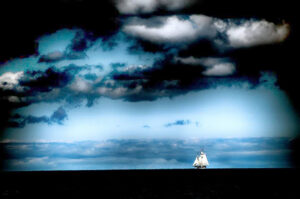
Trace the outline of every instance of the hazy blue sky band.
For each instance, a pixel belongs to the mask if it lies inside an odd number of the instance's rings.
[[[290,139],[286,138],[251,138],[233,139],[184,139],[180,140],[176,139],[154,139],[110,140],[98,142],[96,141],[89,141],[66,143],[61,142],[39,143],[1,143],[1,147],[6,149],[7,155],[4,161],[4,170],[76,170],[85,169],[89,170],[106,169],[164,169],[181,168],[185,169],[192,168],[192,164],[201,147],[207,154],[210,165],[210,168],[288,168],[292,167],[289,157],[291,150],[289,150]]]

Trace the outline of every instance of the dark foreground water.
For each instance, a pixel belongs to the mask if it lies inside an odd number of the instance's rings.
[[[295,169],[222,169],[188,170],[125,170],[103,171],[88,171],[22,172],[4,172],[0,173],[0,198],[103,198],[194,198],[237,198],[241,199],[248,198],[279,198],[283,199],[290,198],[299,198],[300,187],[299,182],[299,171]]]

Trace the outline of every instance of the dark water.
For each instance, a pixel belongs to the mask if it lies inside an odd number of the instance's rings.
[[[4,172],[0,173],[0,198],[102,198],[207,198],[237,198],[241,199],[248,198],[298,198],[300,190],[299,181],[299,170],[293,169],[220,169],[188,170],[125,170],[103,171],[61,171],[50,172],[46,171],[42,172]]]

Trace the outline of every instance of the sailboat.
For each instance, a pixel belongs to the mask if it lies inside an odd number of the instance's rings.
[[[205,169],[209,164],[205,153],[201,151],[200,155],[197,155],[195,160],[193,164],[193,166],[197,168],[198,169]]]

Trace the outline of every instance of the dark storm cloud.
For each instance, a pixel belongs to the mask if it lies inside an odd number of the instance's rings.
[[[188,125],[192,123],[191,122],[190,120],[177,120],[177,121],[170,123],[165,124],[165,127],[180,126]]]
[[[43,102],[53,103],[54,102],[65,102],[75,107],[80,106],[85,102],[89,108],[94,104],[95,100],[101,97],[107,97],[113,99],[120,99],[133,102],[140,101],[152,101],[160,98],[167,97],[171,98],[194,91],[210,88],[214,88],[221,84],[230,86],[238,84],[241,82],[247,82],[254,87],[259,83],[260,74],[252,79],[248,77],[241,77],[236,75],[228,75],[221,78],[218,76],[209,76],[205,73],[207,70],[207,66],[214,68],[209,65],[229,61],[215,58],[208,59],[196,64],[186,63],[192,61],[184,58],[176,59],[172,56],[168,56],[155,62],[153,66],[139,65],[127,65],[123,63],[113,63],[111,72],[105,75],[98,75],[90,72],[92,66],[82,66],[70,65],[58,68],[51,67],[44,71],[31,71],[16,73],[6,73],[0,76],[0,85],[3,109],[8,111],[2,116],[5,118],[4,123],[0,126],[21,127],[28,123],[36,123],[40,122],[49,123],[55,123],[59,124],[64,117],[64,111],[60,112],[62,119],[59,119],[59,114],[47,118],[43,117],[37,118],[31,117],[21,120],[9,120],[11,111],[20,107],[27,106],[34,103]],[[218,68],[217,72],[224,74],[224,68]],[[196,58],[194,61],[199,62]],[[58,117],[57,121],[54,119]]]
[[[91,66],[87,65],[83,66],[71,65],[60,67],[60,69],[53,67],[48,68],[44,71],[39,70],[35,71],[31,71],[12,73],[8,72],[0,76],[0,89],[1,97],[0,99],[3,105],[3,109],[10,111],[16,108],[29,105],[34,103],[45,102],[59,102],[65,99],[67,101],[71,103],[77,101],[82,101],[84,98],[89,100],[93,98],[92,93],[88,93],[84,92],[84,88],[82,84],[76,84],[77,80],[75,77],[80,76],[79,74],[82,70],[88,72],[86,77],[90,80],[98,77],[89,73]]]
[[[30,124],[39,123],[45,123],[50,124],[50,121],[48,117],[44,116],[38,117],[32,116],[28,116],[24,119],[24,123]]]
[[[0,64],[16,57],[20,57],[29,56],[34,54],[38,54],[36,47],[36,38],[63,28],[81,28],[93,33],[96,37],[101,36],[107,37],[116,32],[120,26],[117,18],[118,12],[111,0],[106,0],[100,1],[90,0],[76,1],[54,0],[46,0],[42,2],[34,0],[29,0],[25,2],[13,0],[13,1],[0,2],[0,7],[4,9],[0,14],[1,18],[7,18],[2,24],[0,42],[1,40],[1,47]],[[84,46],[82,44],[74,46],[74,49],[80,46]],[[10,13],[15,13],[13,18]]]
[[[262,70],[272,70],[282,73],[282,65],[286,65],[286,62],[292,62],[290,43],[290,25],[282,21],[267,21],[263,19],[246,18],[236,19],[225,19],[217,18],[201,15],[175,15],[171,16],[148,17],[144,18],[134,17],[125,20],[123,31],[138,40],[137,44],[130,47],[132,54],[141,50],[152,52],[170,52],[165,60],[158,64],[160,67],[154,66],[152,72],[161,70],[163,75],[165,69],[173,72],[167,73],[165,78],[176,73],[178,67],[182,67],[181,71],[192,78],[184,81],[191,81],[183,85],[186,86],[194,84],[194,89],[198,89],[210,87],[211,85],[223,82],[230,82],[229,79],[248,79],[252,83],[256,82]],[[225,77],[224,81],[217,78],[205,78],[202,76]],[[150,72],[148,76],[154,75],[153,79],[157,80],[155,74]],[[174,70],[169,65],[175,66]],[[175,78],[176,81],[182,78]],[[283,76],[280,76],[284,82]],[[185,88],[180,85],[179,88]],[[181,27],[179,31],[177,27]]]
[[[232,75],[232,70],[234,70],[234,66],[229,64],[229,65],[224,64],[224,67],[214,68],[214,67],[209,64],[223,63],[222,60],[211,58],[211,60],[204,60],[203,63],[193,64],[187,64],[180,60],[174,60],[172,56],[167,57],[154,63],[153,67],[143,66],[129,66],[123,67],[119,70],[115,70],[107,76],[111,84],[106,84],[110,87],[110,91],[114,91],[118,88],[125,88],[122,90],[119,89],[118,95],[113,96],[117,98],[122,98],[128,101],[140,101],[144,100],[151,101],[163,97],[170,97],[170,98],[190,92],[210,88],[214,88],[220,85],[231,86],[235,84],[237,85],[242,82],[246,82],[253,87],[259,82],[260,73],[253,77],[239,76],[238,73]],[[104,81],[97,85],[100,87],[105,86],[105,81]],[[207,67],[205,62],[210,62]]]
[[[67,143],[52,142],[48,143],[26,143],[4,142],[0,144],[5,157],[4,162],[14,163],[18,162],[20,164],[6,164],[6,170],[26,169],[35,166],[40,169],[45,168],[44,166],[48,165],[47,169],[56,164],[60,169],[64,169],[70,163],[80,162],[77,168],[88,165],[91,160],[94,164],[93,169],[98,169],[105,165],[109,168],[135,168],[139,165],[143,168],[152,168],[150,162],[154,163],[162,168],[191,168],[196,155],[202,147],[206,151],[211,167],[228,168],[253,168],[258,167],[267,168],[290,167],[289,156],[290,152],[289,147],[289,139],[285,138],[234,138],[230,139],[216,139],[172,140],[165,139],[155,140],[110,140],[99,142],[95,141],[91,141]],[[29,165],[38,160],[37,165]]]
[[[63,121],[67,119],[67,114],[64,108],[62,107],[60,107],[51,115],[50,120],[52,122],[60,124],[63,124]]]
[[[3,128],[7,126],[14,127],[21,127],[28,123],[37,123],[41,122],[48,123],[60,123],[65,119],[64,112],[59,108],[60,112],[56,112],[50,117],[37,117],[31,116],[19,118],[14,118],[11,114],[12,111],[18,108],[30,105],[30,104],[42,102],[58,102],[66,98],[70,95],[66,87],[73,81],[74,75],[78,73],[79,71],[87,68],[87,66],[79,67],[74,65],[70,65],[59,69],[51,67],[44,71],[32,71],[12,73],[8,72],[0,76],[0,106],[2,111],[0,123],[0,128]],[[5,84],[1,84],[2,80]]]
[[[86,50],[88,50],[94,43],[96,39],[96,37],[92,35],[92,33],[79,29],[78,31],[77,29],[73,39],[71,39],[70,43],[63,52],[61,51],[54,51],[47,54],[42,54],[37,62],[42,63],[54,63],[65,60],[74,60],[83,59],[87,57],[86,54]]]
[[[18,114],[13,115],[8,122],[8,127],[20,128],[24,128],[27,124],[31,124],[44,123],[49,125],[54,124],[58,124],[62,125],[63,123],[67,118],[68,117],[66,112],[64,108],[62,107],[60,107],[56,110],[55,110],[51,116],[33,116],[31,115],[27,116],[23,116]]]
[[[60,102],[64,100],[68,103],[77,106],[86,101],[86,105],[90,107],[93,105],[95,100],[101,97],[107,97],[113,99],[121,99],[132,102],[139,101],[152,101],[164,97],[170,98],[185,94],[194,91],[210,88],[214,88],[221,84],[230,86],[242,82],[246,82],[254,86],[259,83],[260,74],[260,70],[252,67],[254,74],[252,78],[244,69],[239,68],[241,62],[237,61],[237,71],[229,58],[224,58],[208,57],[204,58],[177,56],[173,53],[168,53],[164,57],[157,60],[152,66],[142,65],[128,65],[124,63],[112,63],[111,66],[113,70],[107,74],[99,76],[90,72],[90,66],[79,66],[73,65],[57,68],[53,66],[44,71],[31,71],[16,73],[5,73],[0,78],[0,87],[2,96],[1,101],[8,113],[4,117],[9,118],[8,114],[13,109],[39,102]],[[227,57],[234,57],[232,51]],[[17,126],[16,123],[10,123],[9,126]],[[83,76],[79,73],[84,70]],[[46,119],[39,118],[43,121]],[[100,66],[101,71],[103,66]]]
[[[13,115],[9,121],[8,121],[7,125],[8,127],[17,128],[24,128],[27,124],[31,124],[42,123],[50,124],[50,121],[48,117],[46,116],[37,117],[35,116],[26,116],[26,117],[19,115]]]
[[[100,97],[108,97],[112,99],[122,99],[128,101],[149,101],[164,97],[172,97],[203,89],[214,88],[221,84],[230,86],[242,82],[248,82],[254,86],[259,82],[261,70],[273,70],[280,73],[279,82],[284,89],[289,89],[291,80],[296,85],[296,74],[292,74],[295,78],[285,81],[291,73],[292,61],[291,57],[293,53],[286,44],[291,45],[290,37],[286,38],[290,29],[288,23],[281,21],[264,20],[264,18],[241,19],[223,18],[194,14],[199,12],[188,12],[181,15],[166,15],[157,17],[149,16],[130,17],[119,20],[113,4],[103,1],[100,6],[89,1],[83,1],[71,6],[67,3],[60,7],[56,1],[50,3],[58,13],[53,17],[60,20],[49,19],[44,22],[51,21],[50,27],[44,27],[42,23],[38,31],[26,35],[26,30],[34,25],[29,23],[34,20],[28,20],[29,28],[23,28],[25,39],[30,35],[30,42],[42,35],[57,30],[58,24],[62,24],[64,28],[68,27],[80,29],[65,52],[54,52],[40,56],[40,62],[54,63],[62,60],[82,58],[97,38],[102,38],[107,50],[114,47],[117,41],[109,38],[120,30],[120,20],[123,24],[122,30],[129,35],[131,39],[136,40],[135,45],[131,46],[128,52],[138,54],[147,51],[165,53],[165,58],[158,60],[151,66],[131,66],[124,63],[112,63],[113,71],[101,78],[93,73],[78,75],[81,67],[69,67],[69,69],[59,69],[52,67],[45,72],[41,71],[26,72],[19,78],[18,74],[5,74],[12,77],[12,81],[5,81],[0,85],[1,99],[4,109],[9,111],[15,108],[25,106],[35,102],[56,102],[64,100],[72,104],[78,104],[87,99],[87,106],[92,106],[95,100]],[[216,59],[220,62],[208,65],[204,63],[203,59]],[[190,58],[203,61],[196,63],[187,62]],[[59,22],[54,25],[52,21]],[[295,91],[296,86],[292,86]],[[45,16],[44,12],[41,16]]]
[[[87,33],[83,31],[78,31],[80,32],[77,32],[75,36],[72,40],[70,46],[68,47],[71,51],[80,52],[84,51],[85,50],[91,46],[91,42],[92,42],[88,37]]]
[[[90,31],[99,36],[106,36],[110,35],[118,30],[120,25],[119,16],[119,12],[116,7],[116,1],[106,0],[97,1],[97,0],[68,1],[64,0],[45,0],[42,2],[36,0],[20,1],[13,0],[2,2],[0,5],[3,10],[0,14],[2,18],[7,18],[2,24],[0,41],[1,45],[0,63],[16,57],[22,57],[37,54],[35,39],[46,34],[62,28],[81,28]],[[245,18],[253,17],[271,19],[284,19],[297,23],[297,6],[295,1],[289,0],[281,4],[275,4],[270,0],[263,1],[253,0],[245,6],[241,4],[236,4],[236,1],[229,0],[227,1],[202,0],[196,2],[191,6],[187,7],[182,11],[178,9],[171,14],[191,14],[200,13],[205,15],[223,18]],[[167,7],[158,9],[156,14],[161,15],[165,15],[166,11],[170,11],[169,7],[176,3],[185,5],[188,1],[172,1],[171,3],[167,3]],[[14,17],[10,17],[10,13],[14,13]]]
[[[44,71],[39,70],[35,71],[28,71],[24,73],[18,80],[17,87],[16,89],[12,90],[18,96],[26,98],[27,97],[36,97],[37,101],[42,100],[46,100],[42,97],[53,91],[57,91],[65,87],[73,81],[75,75],[82,70],[88,69],[89,66],[83,66],[69,65],[58,69],[55,67],[51,67]]]
[[[54,89],[55,88],[60,88],[65,86],[70,82],[73,77],[66,71],[59,71],[56,69],[51,67],[44,71],[40,71],[26,72],[26,73],[23,78],[20,79],[20,83],[18,84],[22,87],[25,87],[28,92],[48,92]]]

